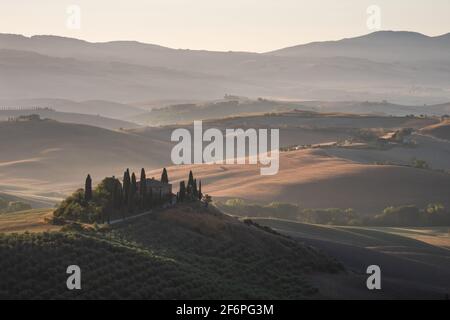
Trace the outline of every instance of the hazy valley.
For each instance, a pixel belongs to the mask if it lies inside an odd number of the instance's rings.
[[[434,37],[411,32],[377,32],[362,37],[302,45],[264,53],[185,50],[127,41],[96,43],[62,37],[0,34],[0,244],[2,261],[11,256],[18,265],[26,266],[23,272],[7,263],[0,270],[0,279],[9,279],[0,285],[0,298],[115,299],[213,299],[444,298],[450,290],[448,225],[450,220],[450,34]],[[226,164],[172,165],[172,132],[183,127],[193,132],[193,121],[203,120],[203,129],[280,129],[280,169],[274,176],[260,176],[260,165]],[[145,192],[132,209],[125,193],[125,169],[134,174],[135,193],[144,171],[153,184],[163,183],[162,168],[167,168],[172,188],[169,200],[145,203]],[[89,289],[77,295],[64,290],[64,270],[51,267],[52,263],[66,264],[80,254]],[[364,285],[366,261],[387,265],[386,290],[381,294],[368,293]],[[180,201],[181,186],[191,170],[203,188],[189,201]],[[88,214],[89,220],[73,219],[78,209]],[[87,200],[88,173],[94,198]],[[112,285],[105,285],[112,279],[120,279]],[[36,282],[31,281],[40,274],[45,275]]]

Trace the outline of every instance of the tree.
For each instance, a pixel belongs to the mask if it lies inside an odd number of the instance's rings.
[[[196,200],[198,197],[197,181],[195,178],[194,181],[192,189],[192,196],[193,200]]]
[[[139,188],[140,194],[140,199],[141,209],[145,209],[146,206],[147,190],[146,175],[145,170],[143,167],[141,171],[140,182],[140,190]]]
[[[188,187],[189,187],[193,188],[194,182],[194,180],[192,170],[189,172]]]
[[[200,179],[199,181],[198,196],[198,198],[201,202],[202,196],[203,198],[202,191],[202,184]]]
[[[147,205],[150,210],[153,206],[153,191],[151,187],[150,186],[148,195],[147,204]]]
[[[97,203],[101,209],[103,221],[107,221],[109,223],[111,219],[111,215],[121,209],[122,203],[122,186],[119,180],[114,177],[108,177],[103,180],[95,189],[95,198]]]
[[[86,202],[88,202],[92,200],[92,180],[90,174],[88,174],[85,183],[85,191],[84,198]]]
[[[123,203],[123,188],[121,182],[118,180],[120,179],[115,179],[114,187],[113,191],[114,199],[114,204],[115,210],[119,211],[122,209]]]
[[[186,190],[185,181],[181,181],[180,183],[179,194],[179,198],[180,202],[184,202],[186,195]]]
[[[188,182],[188,186],[187,184],[185,195],[186,193],[186,198],[191,199],[192,197],[192,192],[193,194],[192,187]]]
[[[129,210],[131,213],[134,212],[135,202],[137,190],[137,185],[135,173],[133,172],[131,177],[131,181],[129,194],[128,203]]]
[[[128,205],[131,181],[129,169],[128,169],[124,172],[123,183],[123,202],[127,207]]]
[[[161,177],[161,182],[166,184],[170,183],[169,182],[168,174],[166,168],[163,168],[163,169]]]

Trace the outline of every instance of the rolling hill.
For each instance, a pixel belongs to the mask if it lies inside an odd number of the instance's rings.
[[[434,116],[443,116],[449,113],[448,104],[420,106],[393,104],[386,101],[380,102],[336,101],[332,102],[328,101],[293,101],[264,99],[232,98],[225,97],[225,99],[199,103],[189,103],[175,104],[163,107],[155,108],[148,112],[129,117],[130,121],[146,125],[167,125],[181,123],[187,123],[196,120],[209,120],[240,116],[259,115],[266,113],[287,113],[288,111],[299,110],[332,115],[336,117],[349,117],[349,114],[365,116],[372,115],[376,117],[383,117],[390,116],[397,117],[414,116],[419,117],[423,115]],[[388,118],[384,118],[385,122],[389,122]],[[312,112],[309,117],[312,118],[313,114]]]
[[[0,174],[1,180],[0,191],[25,198],[38,196],[43,197],[50,201],[72,191],[78,186],[82,186],[84,177],[90,172],[95,179],[99,179],[116,174],[122,174],[127,167],[138,170],[143,167],[157,168],[162,166],[170,161],[170,143],[125,131],[113,131],[91,126],[58,122],[53,120],[33,120],[31,121],[12,121],[0,122],[0,148],[5,151],[0,154]]]
[[[274,219],[263,219],[255,218],[256,222],[320,249],[342,262],[349,272],[353,273],[360,280],[353,279],[345,275],[329,275],[317,277],[315,283],[323,292],[332,292],[334,299],[351,298],[349,299],[436,299],[440,300],[447,299],[450,291],[449,252],[445,246],[448,242],[448,227],[444,232],[440,230],[385,228],[338,227],[311,225]],[[378,292],[370,292],[360,285],[365,282],[366,267],[373,264],[378,265],[382,271],[382,290]]]
[[[111,130],[126,129],[131,129],[140,127],[134,123],[110,118],[103,117],[98,115],[96,116],[87,114],[73,113],[61,112],[50,109],[38,109],[3,109],[5,110],[0,109],[0,121],[4,121],[13,118],[17,118],[22,116],[39,115],[43,119],[47,119],[54,120],[65,123],[70,123],[87,125]]]
[[[441,139],[446,140],[450,142],[450,120],[446,120],[438,124],[432,125],[421,129],[421,133],[426,135],[430,135],[439,139]]]
[[[273,176],[261,176],[257,165],[198,165],[183,167],[172,167],[168,168],[172,180],[177,180],[185,177],[191,168],[206,185],[205,192],[210,194],[215,198],[240,198],[261,203],[276,201],[299,204],[303,208],[352,208],[362,214],[374,214],[379,213],[387,207],[414,204],[422,207],[435,202],[450,205],[448,195],[450,191],[450,175],[446,173],[391,165],[372,165],[358,163],[329,155],[326,150],[302,150],[280,154],[280,170],[278,174]]]
[[[393,31],[379,31],[363,36],[333,41],[317,42],[285,48],[267,53],[273,55],[295,57],[305,57],[309,56],[322,57],[348,57],[362,59],[369,59],[375,61],[412,61],[427,60],[448,61],[448,53],[450,49],[450,33],[434,37],[427,36],[423,34],[415,32]]]
[[[194,204],[180,206],[113,226],[109,229],[98,230],[11,235],[0,234],[0,277],[5,280],[0,282],[0,298],[5,299],[210,299],[299,299],[322,297],[325,293],[318,292],[309,282],[312,273],[326,274],[339,272],[343,270],[339,263],[312,248],[290,239],[229,217],[213,209],[208,209]],[[66,287],[66,268],[76,263],[82,270],[82,291],[69,291]]]
[[[328,100],[391,100],[411,104],[440,103],[450,100],[447,90],[449,84],[448,35],[434,38],[419,34],[400,32],[377,32],[365,36],[334,42],[315,43],[263,54],[240,52],[215,52],[200,50],[178,50],[144,43],[120,41],[101,43],[91,43],[81,40],[51,36],[41,36],[25,37],[20,35],[0,34],[0,69],[1,97],[7,99],[38,98],[42,97],[75,100],[106,100],[124,103],[160,99],[213,99],[228,92],[250,96],[280,97],[289,99]]]
[[[427,160],[433,168],[448,169],[448,149],[440,141],[430,141],[429,137],[417,136],[418,146],[406,147],[354,149],[334,148],[324,150],[313,149],[281,154],[281,172],[275,177],[261,177],[258,168],[251,166],[202,166],[193,168],[211,182],[211,194],[218,197],[239,197],[255,200],[300,202],[306,207],[328,207],[353,208],[370,213],[377,212],[387,206],[416,203],[421,206],[434,201],[447,202],[447,179],[444,173],[424,171],[406,167],[373,165],[377,162],[390,161],[400,164],[410,164],[413,157]],[[18,197],[45,203],[53,203],[82,185],[85,177],[89,172],[96,182],[110,175],[121,176],[127,167],[138,173],[142,166],[148,170],[157,169],[152,175],[159,178],[161,167],[171,165],[170,155],[173,144],[169,138],[173,130],[183,126],[171,126],[114,131],[84,125],[64,123],[50,120],[0,122],[0,148],[8,151],[0,154],[0,191]],[[437,119],[427,118],[366,116],[334,113],[324,114],[297,111],[264,115],[256,115],[204,121],[204,130],[212,127],[224,130],[228,128],[280,128],[280,146],[307,145],[333,142],[356,138],[362,130],[395,130],[403,127],[418,129],[438,123]],[[187,173],[181,167],[172,167],[170,176],[176,180]],[[422,156],[432,154],[434,158]]]
[[[30,109],[39,107],[40,108],[46,108],[65,113],[75,113],[107,117],[107,118],[120,119],[124,119],[144,112],[144,110],[127,104],[116,103],[111,101],[93,100],[78,102],[66,99],[46,98],[36,98],[28,99],[23,98],[19,99],[0,99],[0,109]]]
[[[442,116],[450,113],[450,103],[427,105],[422,104],[420,105],[406,105],[393,103],[386,101],[377,102],[373,101],[304,101],[302,102],[297,102],[302,106],[298,109],[307,110],[313,110],[319,112],[332,112],[356,114],[371,114],[393,116],[404,116],[413,115],[418,116],[422,115],[437,116]]]

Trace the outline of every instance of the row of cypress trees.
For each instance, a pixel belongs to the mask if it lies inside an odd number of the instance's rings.
[[[147,191],[147,183],[142,183],[138,188],[138,183],[134,172],[130,174],[130,170],[128,168],[124,173],[122,183],[115,177],[106,178],[97,186],[96,191],[98,198],[103,200],[107,199],[107,203],[105,203],[105,209],[109,210],[120,211],[124,217],[128,213],[133,213],[137,210],[148,210],[157,205],[161,204],[168,199],[164,199],[160,190],[159,195],[152,195],[152,189]],[[85,182],[84,199],[87,202],[93,201],[92,177],[88,174]],[[161,182],[168,184],[169,180],[166,168],[164,168],[161,177]],[[147,181],[145,169],[141,169],[140,181]]]
[[[84,202],[87,204],[91,202],[101,206],[103,209],[102,219],[109,222],[112,215],[121,214],[123,218],[136,212],[149,210],[156,206],[160,205],[169,200],[164,198],[160,190],[159,195],[154,195],[152,189],[147,190],[147,183],[143,183],[138,186],[136,174],[128,169],[124,172],[122,183],[119,179],[112,177],[105,178],[93,192],[92,183],[92,177],[88,175],[85,182],[84,197]],[[176,196],[177,202],[182,202],[202,200],[203,197],[201,180],[194,179],[192,171],[190,171],[187,183],[184,180],[180,182],[180,186]],[[165,167],[162,172],[160,181],[165,184],[169,184],[169,176]],[[145,169],[141,169],[140,181],[147,181]]]
[[[196,178],[195,180],[191,169],[190,173],[189,171],[189,176],[187,186],[184,180],[180,182],[179,191],[177,194],[177,202],[193,201],[198,200],[202,200],[203,195],[202,192],[202,188],[201,181],[200,179],[198,185]]]

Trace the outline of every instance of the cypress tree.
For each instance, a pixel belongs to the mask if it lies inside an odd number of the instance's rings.
[[[188,187],[191,186],[189,187],[193,188],[194,182],[194,180],[192,170],[189,172]]]
[[[166,168],[163,168],[163,171],[161,177],[161,182],[166,184],[170,183],[169,182],[168,174]]]
[[[135,202],[137,190],[137,185],[135,173],[133,171],[131,178],[131,180],[130,189],[128,203],[129,209],[132,213],[134,210]]]
[[[92,180],[90,174],[88,174],[85,183],[85,191],[84,198],[87,202],[92,200]]]
[[[198,198],[197,180],[195,178],[194,180],[193,189],[192,187],[193,193],[192,191],[193,198],[194,200]]]
[[[122,208],[123,204],[123,187],[119,179],[115,179],[115,185],[116,201],[115,206],[116,204],[116,209],[119,210]]]
[[[188,184],[186,188],[185,194],[187,198],[191,199],[192,197],[192,189],[191,185]]]
[[[186,190],[185,183],[186,182],[182,181],[180,183],[179,198],[180,202],[184,202],[186,195]]]
[[[146,175],[145,170],[143,167],[141,171],[140,182],[140,195],[141,209],[145,209],[146,206],[147,190]]]
[[[131,180],[130,175],[129,169],[128,169],[124,172],[123,183],[123,201],[124,205],[128,205],[129,196]]]
[[[134,192],[135,194],[137,190],[137,182],[135,173],[133,171],[131,178],[130,191]]]
[[[113,181],[111,197],[111,212],[112,212],[117,209],[117,205],[118,191],[117,184],[115,178],[113,177],[114,180]],[[109,220],[108,223],[110,222]]]
[[[149,188],[148,201],[147,199],[148,204],[148,208],[151,209],[153,206],[153,191],[151,187]]]

